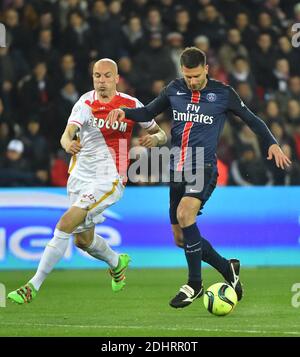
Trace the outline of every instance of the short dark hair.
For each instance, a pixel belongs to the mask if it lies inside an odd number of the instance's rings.
[[[184,66],[188,68],[194,68],[200,66],[198,65],[205,66],[206,64],[206,54],[201,50],[196,47],[187,47],[182,53],[180,57],[180,62],[181,66]]]

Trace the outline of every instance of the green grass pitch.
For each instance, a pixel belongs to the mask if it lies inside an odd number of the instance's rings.
[[[127,274],[127,284],[125,289],[118,293],[112,293],[110,286],[110,278],[106,270],[55,270],[47,279],[35,300],[30,304],[20,306],[7,301],[6,307],[0,308],[0,336],[102,336],[106,337],[117,336],[182,336],[300,336],[300,308],[292,307],[292,298],[295,293],[291,291],[293,284],[300,283],[300,268],[277,268],[242,268],[241,275],[245,290],[245,296],[232,313],[224,317],[217,317],[210,314],[204,309],[202,297],[187,308],[175,310],[169,307],[168,303],[186,279],[185,269],[130,269]],[[2,272],[0,276],[0,281],[5,284],[8,292],[28,280],[34,272],[26,271]],[[205,287],[222,280],[216,272],[206,267],[203,271]]]

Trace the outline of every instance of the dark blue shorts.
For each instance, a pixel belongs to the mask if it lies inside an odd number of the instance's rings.
[[[169,212],[171,224],[178,224],[177,215],[177,208],[180,202],[183,197],[193,197],[198,198],[202,203],[198,215],[201,214],[201,211],[214,190],[217,184],[218,172],[217,168],[215,164],[205,164],[204,173],[204,182],[203,187],[201,191],[196,190],[187,190],[187,186],[193,187],[193,182],[187,182],[182,178],[182,182],[174,182],[174,171],[170,170],[170,205]],[[183,172],[181,176],[183,177]]]

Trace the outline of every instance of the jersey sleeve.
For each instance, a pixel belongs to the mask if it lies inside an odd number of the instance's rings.
[[[164,111],[169,108],[170,104],[170,102],[167,94],[167,90],[168,86],[161,91],[161,92],[158,97],[157,97],[152,101],[150,103],[143,107],[131,108],[121,108],[123,109],[125,113],[125,117],[134,121],[141,122],[149,122],[156,116]]]
[[[150,120],[152,121],[145,122],[141,122],[137,123],[143,128],[146,129],[150,129],[156,125],[156,123],[154,119]],[[138,100],[136,100],[136,108],[141,108],[145,106]]]
[[[233,88],[229,86],[228,111],[230,111],[241,118],[253,131],[256,134],[263,140],[263,143],[269,147],[273,144],[279,144],[265,123],[257,116],[247,107]]]
[[[81,128],[86,121],[88,117],[88,107],[82,100],[78,100],[75,104],[72,109],[72,111],[68,119],[68,124],[74,124]]]

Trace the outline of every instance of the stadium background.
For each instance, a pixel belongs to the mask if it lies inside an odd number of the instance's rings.
[[[87,1],[2,1],[0,18],[6,29],[7,48],[0,48],[0,187],[44,187],[66,185],[69,156],[60,148],[59,141],[72,107],[82,93],[92,88],[91,69],[95,59],[109,57],[118,62],[121,78],[118,90],[137,96],[143,102],[148,104],[173,77],[180,76],[179,55],[184,46],[194,45],[206,51],[211,76],[233,86],[250,108],[263,118],[293,163],[285,172],[263,158],[260,140],[236,116],[229,117],[218,146],[219,186],[248,186],[236,190],[224,188],[216,190],[201,219],[203,233],[218,246],[257,250],[259,255],[246,258],[246,264],[296,263],[300,260],[290,260],[290,254],[282,254],[283,258],[260,258],[265,247],[298,247],[299,221],[295,198],[298,192],[296,187],[292,190],[286,187],[300,185],[300,48],[292,47],[292,25],[300,20],[300,4],[295,1],[225,1],[195,0],[182,2],[173,0]],[[167,209],[168,202],[167,187],[145,189],[145,183],[129,183],[128,191],[123,201],[112,207],[112,212],[120,212],[121,224],[116,234],[121,234],[122,244],[114,245],[121,249],[131,246],[175,249],[168,224]],[[42,221],[39,217],[40,211],[31,211],[27,201],[28,215],[17,213],[24,202],[19,201],[17,192],[13,211],[9,191],[1,191],[1,243],[15,258],[11,264],[3,258],[8,256],[1,253],[0,267],[28,267],[14,251],[9,242],[13,234]],[[40,252],[46,239],[51,237],[55,223],[67,205],[63,207],[52,207],[51,220],[44,224],[51,230],[41,235]],[[181,251],[167,259],[160,259],[155,263],[141,258],[139,265],[184,265]],[[170,142],[170,113],[165,113],[156,119],[167,133]],[[38,257],[38,246],[31,247],[30,233],[26,233],[23,244]],[[137,138],[145,133],[136,126],[131,146],[138,146]],[[161,180],[168,167],[164,167],[160,177],[153,177],[154,173],[149,172],[149,178]],[[45,199],[37,198],[45,211],[49,203]],[[146,157],[146,149],[136,148],[139,155]],[[155,238],[146,232],[154,232],[143,227],[155,227]],[[136,210],[135,194],[143,204]],[[127,207],[130,220],[124,215],[123,205]],[[270,188],[279,185],[286,186],[282,190]],[[155,201],[149,195],[150,191],[158,196]],[[259,185],[269,187],[264,189],[254,188]],[[111,220],[107,220],[106,226],[113,224]],[[32,238],[36,245],[37,233]],[[15,216],[23,218],[14,221]]]
[[[15,274],[13,269],[35,269],[46,242],[51,237],[57,220],[67,207],[65,188],[69,158],[59,146],[59,140],[72,107],[82,93],[92,88],[91,69],[96,58],[110,57],[118,63],[121,79],[117,90],[136,96],[145,104],[155,97],[170,80],[180,75],[178,61],[181,50],[186,46],[196,45],[207,53],[210,76],[233,86],[250,109],[261,116],[294,164],[287,170],[282,172],[263,158],[259,139],[235,116],[229,117],[218,146],[219,184],[199,221],[202,234],[227,256],[239,256],[244,266],[298,266],[300,261],[299,239],[300,153],[300,49],[292,46],[292,25],[300,21],[300,3],[294,0],[250,0],[246,1],[224,0],[123,0],[101,1],[54,0],[48,1],[2,0],[0,7],[0,22],[6,26],[7,48],[0,48],[0,257],[1,281],[15,289],[26,271]],[[182,267],[186,265],[183,252],[174,246],[168,220],[168,188],[165,184],[150,185],[129,183],[122,200],[108,211],[106,221],[96,229],[119,251],[128,251],[133,257],[132,266],[136,268]],[[277,270],[258,270],[261,280],[255,289],[257,271],[244,271],[256,316],[270,312],[272,307],[280,313],[280,296],[287,304],[292,283],[296,282],[299,270]],[[72,244],[59,267],[64,268],[103,268],[102,264],[83,255]],[[292,309],[284,327],[264,327],[265,334],[300,334],[300,327],[292,317],[296,310]],[[279,277],[286,290],[274,294],[266,310],[256,304],[266,283],[270,283],[271,292]],[[55,271],[48,284],[59,295],[65,285],[76,290],[74,276],[66,275],[66,280]],[[169,294],[185,275],[185,271],[167,270],[158,274],[170,283],[178,277],[171,287],[163,286]],[[170,141],[170,125],[168,112],[157,118],[158,123],[167,133]],[[230,326],[225,324],[216,329],[208,324],[207,334],[230,333]],[[133,293],[142,294],[136,287],[140,284],[147,293],[137,271],[132,273]],[[72,335],[72,331],[52,330],[50,326],[49,335]],[[131,146],[137,146],[137,138],[145,133],[136,127]],[[253,326],[240,334],[265,335]],[[21,335],[45,334],[32,326],[32,330],[22,330]],[[11,328],[0,329],[0,335],[15,334],[12,321]],[[157,272],[148,277],[150,286],[157,283]],[[186,326],[185,335],[200,333]],[[241,304],[240,314],[242,320],[248,314]],[[90,279],[98,279],[98,274],[90,270]],[[158,323],[153,329],[154,335],[161,333]],[[111,335],[123,335],[125,326]],[[33,318],[39,319],[38,312],[45,307],[41,304]],[[217,277],[208,272],[208,282]],[[108,300],[113,301],[108,293],[103,291]],[[171,328],[166,333],[177,333]],[[139,331],[129,326],[129,331]]]

